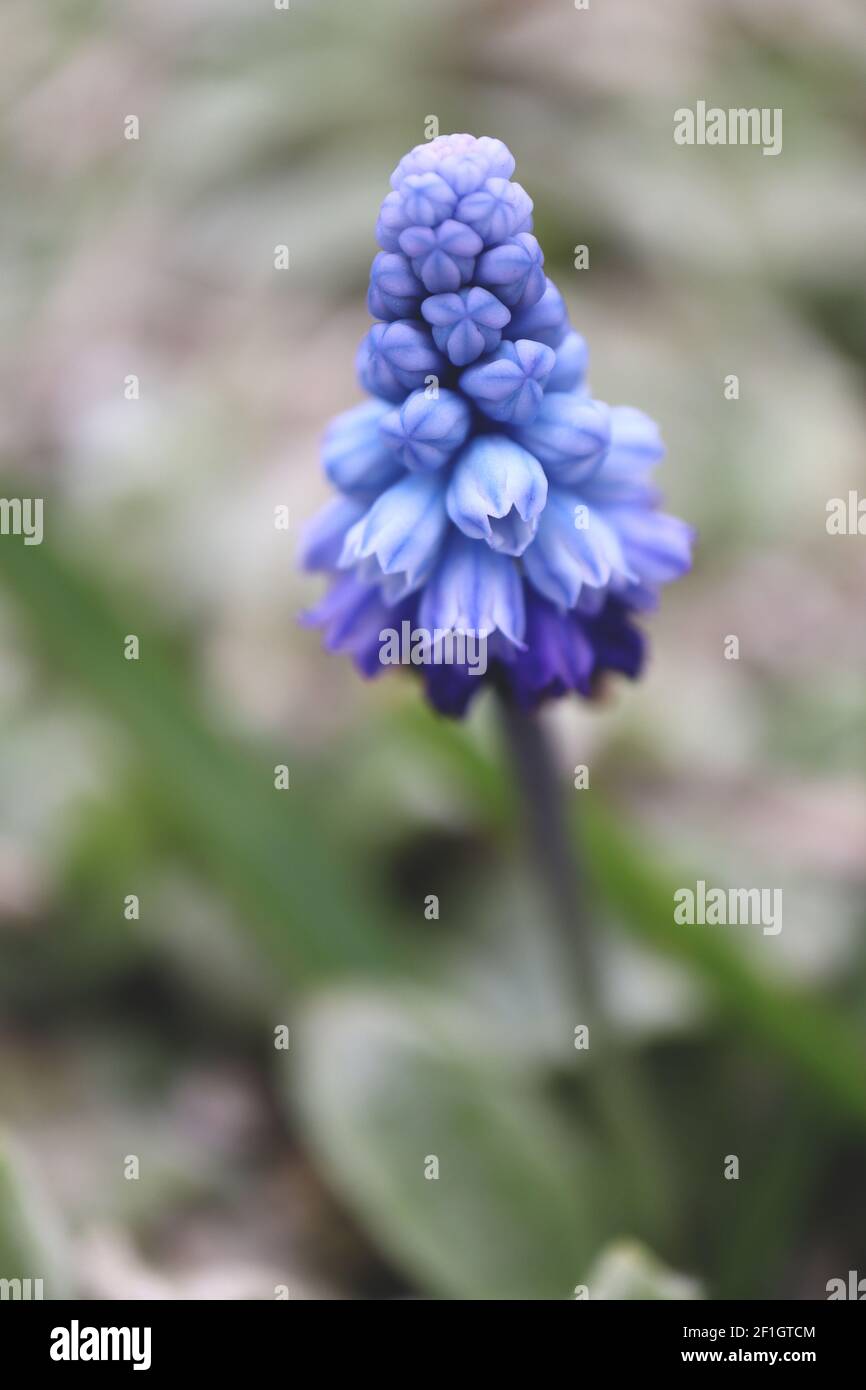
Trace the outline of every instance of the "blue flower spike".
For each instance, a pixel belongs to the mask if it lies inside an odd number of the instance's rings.
[[[532,201],[513,177],[515,158],[498,139],[454,133],[419,145],[400,160],[380,209],[367,299],[374,323],[357,350],[356,370],[368,400],[336,417],[325,436],[322,463],[338,495],[309,525],[301,563],[332,575],[330,592],[302,621],[322,628],[326,649],[348,653],[368,678],[384,671],[383,643],[406,621],[421,633],[425,655],[420,668],[429,700],[442,712],[459,717],[487,681],[462,656],[443,662],[443,634],[473,635],[487,644],[486,668],[524,709],[573,690],[590,699],[605,671],[638,677],[644,660],[644,639],[633,618],[658,604],[660,588],[689,571],[694,533],[683,521],[662,512],[651,473],[665,453],[657,425],[638,408],[606,405],[589,393],[587,342],[572,328],[563,296],[545,273],[543,252],[532,232]]]

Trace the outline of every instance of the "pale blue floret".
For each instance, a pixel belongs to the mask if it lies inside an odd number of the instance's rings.
[[[537,459],[504,434],[478,437],[461,453],[456,462],[446,496],[447,510],[452,521],[470,538],[484,541],[493,549],[512,556],[521,556],[534,537],[548,494],[547,478]]]
[[[386,196],[381,205],[375,231],[376,241],[385,251],[394,252],[399,250],[399,234],[411,224],[399,192],[393,191]]]
[[[490,292],[477,285],[453,294],[434,295],[424,300],[421,306],[421,312],[426,321],[431,324],[435,343],[449,358],[454,366],[467,366],[483,354],[492,352],[499,345],[503,329],[510,319],[510,311]]]
[[[551,392],[545,394],[533,419],[515,429],[515,438],[539,459],[552,481],[575,484],[591,476],[601,466],[610,443],[611,432],[610,411],[608,406],[589,397],[566,392]]]
[[[467,438],[471,421],[471,412],[467,401],[456,392],[442,389],[435,397],[422,390],[412,393],[400,407],[377,417],[377,429],[382,443],[390,447],[392,463],[417,471],[428,471],[443,467]]]
[[[410,225],[433,227],[452,216],[458,196],[448,183],[438,173],[428,172],[407,177],[404,181],[401,190],[403,205]]]
[[[404,575],[407,593],[424,580],[435,560],[448,527],[448,517],[445,505],[445,481],[438,472],[408,473],[380,495],[363,517],[347,533],[339,560],[339,568],[346,569],[363,560],[374,558],[382,575]]]
[[[637,576],[630,571],[617,535],[601,514],[590,509],[579,491],[551,485],[546,506],[539,521],[535,541],[524,557],[526,572],[533,585],[546,597],[559,606],[569,609],[574,607],[584,584],[597,590],[606,587],[615,575],[621,582],[636,581]]]
[[[399,461],[388,447],[380,427],[389,410],[387,403],[379,400],[370,400],[336,417],[325,435],[322,454],[324,470],[332,484],[345,494],[376,495],[395,481],[402,474]]]
[[[406,320],[399,320],[385,324],[375,324],[362,341],[356,359],[356,368],[361,385],[372,394],[393,402],[401,402],[409,391],[424,386],[430,376],[440,377],[446,361],[436,348],[429,331],[424,323]]]
[[[473,229],[451,218],[434,228],[425,226],[411,226],[401,233],[399,239],[400,248],[410,260],[412,270],[430,295],[456,290],[471,279],[475,265],[475,258],[482,249],[481,239]]]
[[[490,419],[514,426],[526,425],[535,418],[542,404],[544,387],[555,364],[555,355],[552,349],[538,342],[520,340],[516,342],[503,342],[491,357],[469,368],[460,375],[460,387]]]
[[[504,336],[514,339],[526,338],[545,343],[555,348],[561,344],[568,331],[568,314],[563,298],[553,282],[547,279],[544,292],[538,301],[529,307],[519,308],[513,313],[511,322]]]
[[[338,496],[327,503],[311,520],[306,526],[301,546],[300,561],[304,568],[310,570],[333,570],[337,568],[348,531],[368,510],[371,499],[360,496]]]
[[[368,309],[374,318],[392,320],[411,318],[417,314],[418,305],[426,293],[424,285],[417,277],[407,256],[399,252],[381,252],[375,257],[372,265],[367,300]]]
[[[486,246],[492,246],[531,228],[532,201],[521,186],[504,178],[488,178],[482,188],[461,198],[457,206],[455,216],[462,222],[473,228],[481,237]]]
[[[428,632],[439,630],[478,634],[486,637],[498,631],[514,644],[522,644],[525,627],[525,605],[520,577],[512,559],[468,538],[455,529],[449,536],[438,563],[425,586],[419,605],[419,624]]]
[[[391,178],[392,189],[400,190],[410,175],[433,171],[441,173],[456,191],[462,194],[473,191],[489,177],[510,178],[515,168],[514,157],[502,141],[489,137],[477,138],[467,134],[453,134],[437,137],[434,141],[417,146],[401,159]]]
[[[595,501],[613,504],[619,502],[645,510],[655,505],[659,497],[657,488],[649,480],[650,471],[663,459],[665,450],[657,424],[644,412],[632,407],[616,406],[609,409],[610,432],[609,445],[604,468],[596,473],[587,489]]]
[[[588,363],[588,347],[584,338],[575,331],[570,331],[555,350],[556,360],[554,368],[548,380],[546,389],[551,392],[571,392],[583,387]]]
[[[502,302],[510,307],[529,308],[541,299],[546,289],[546,278],[543,271],[544,257],[536,238],[529,233],[524,232],[488,250],[479,258],[476,276],[478,283],[494,292]]]

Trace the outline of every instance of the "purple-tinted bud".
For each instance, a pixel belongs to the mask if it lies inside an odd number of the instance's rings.
[[[434,226],[452,215],[457,201],[457,194],[437,172],[409,175],[403,182],[399,193],[410,225]]]
[[[388,405],[382,400],[372,400],[342,413],[333,420],[325,436],[322,454],[324,471],[331,482],[342,492],[352,494],[375,494],[395,481],[401,471],[399,462],[388,448],[380,433],[380,424],[388,413]]]
[[[362,341],[355,361],[359,382],[365,390],[387,401],[401,402],[410,391],[425,385],[427,376],[440,376],[446,366],[446,361],[433,345],[431,331],[419,322],[399,320],[388,324],[374,324]]]
[[[375,232],[377,243],[386,251],[395,252],[399,250],[399,235],[410,223],[401,198],[398,192],[391,192],[384,199],[381,206]]]
[[[601,464],[610,443],[611,431],[610,409],[604,403],[576,394],[550,392],[545,395],[533,420],[516,430],[516,438],[543,463],[551,483],[576,484],[590,477]]]
[[[479,153],[467,150],[447,156],[437,168],[437,172],[446,180],[459,198],[477,190],[483,185],[490,173],[486,160]]]
[[[455,366],[466,366],[485,353],[493,352],[500,343],[502,330],[510,318],[510,312],[495,296],[477,285],[456,293],[436,295],[424,300],[421,306],[422,315],[433,327],[434,341]]]
[[[399,239],[401,250],[410,257],[412,270],[422,281],[429,293],[434,294],[455,291],[472,276],[476,256],[482,249],[481,239],[472,229],[457,221],[448,219],[436,228],[413,226],[402,232]]]
[[[571,392],[583,387],[588,363],[588,349],[585,339],[575,331],[570,331],[556,350],[556,363],[546,386],[546,392]]]
[[[510,179],[514,171],[516,164],[514,157],[506,145],[500,139],[484,136],[477,139],[476,147],[481,156],[487,161],[489,170],[489,177]]]
[[[419,144],[401,159],[391,178],[392,189],[399,190],[410,175],[435,172],[443,176],[460,195],[473,191],[489,177],[510,178],[515,166],[515,159],[502,141],[488,137],[477,138],[464,132],[435,137],[432,141]]]
[[[529,308],[541,299],[546,287],[546,280],[543,270],[544,257],[538,241],[531,233],[522,233],[486,251],[479,259],[476,274],[478,283],[492,290],[502,302],[510,307]]]
[[[393,173],[390,180],[392,188],[399,190],[409,175],[431,172],[441,172],[442,165],[451,157],[471,154],[477,151],[478,142],[474,136],[464,133],[455,133],[447,135],[438,136],[431,141],[426,141],[417,145],[402,158]]]
[[[560,293],[551,280],[547,279],[544,293],[537,303],[528,308],[518,308],[513,314],[511,323],[505,336],[509,338],[527,337],[555,348],[561,344],[569,330],[567,308]]]
[[[542,405],[544,385],[555,363],[555,355],[552,349],[538,342],[521,340],[515,343],[504,342],[489,361],[472,366],[461,374],[460,385],[482,412],[492,419],[515,426],[528,425]]]
[[[383,440],[390,446],[399,462],[412,471],[430,471],[441,467],[464,442],[470,429],[471,413],[467,402],[455,392],[440,389],[437,398],[430,398],[423,389],[412,393],[398,410],[392,410],[382,418],[380,427]]]
[[[367,299],[368,309],[373,317],[385,320],[407,319],[417,315],[419,304],[425,293],[424,285],[417,278],[407,257],[399,252],[380,252],[373,260]]]
[[[494,177],[487,180],[482,188],[461,198],[457,206],[456,217],[473,227],[488,246],[501,242],[522,232],[531,230],[533,204],[529,196],[518,183],[499,177]]]

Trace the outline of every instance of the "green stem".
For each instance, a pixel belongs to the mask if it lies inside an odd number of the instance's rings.
[[[576,980],[581,1017],[574,1021],[588,1025],[590,1042],[586,1075],[596,1113],[610,1141],[620,1180],[618,1195],[625,1210],[649,1240],[664,1240],[674,1204],[665,1199],[668,1165],[645,1100],[646,1091],[634,1075],[633,1061],[622,1048],[603,1005],[596,941],[591,930],[587,891],[573,835],[568,831],[561,780],[539,717],[522,711],[501,691],[500,712],[520,799],[529,861],[544,890],[553,924],[557,929]]]

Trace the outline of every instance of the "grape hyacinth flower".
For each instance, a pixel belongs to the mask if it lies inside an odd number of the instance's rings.
[[[543,252],[532,232],[532,200],[512,176],[516,162],[501,140],[456,133],[419,145],[399,162],[375,230],[381,249],[372,263],[367,306],[376,320],[357,352],[357,376],[370,399],[338,416],[325,435],[324,471],[340,495],[312,522],[304,544],[304,564],[334,576],[329,594],[304,620],[322,627],[327,648],[348,653],[366,677],[381,672],[383,637],[407,624],[411,632],[473,634],[487,643],[486,678],[461,661],[436,661],[431,638],[420,666],[430,700],[441,712],[462,715],[474,694],[491,678],[524,710],[572,690],[589,698],[606,670],[637,677],[645,649],[634,615],[657,605],[660,587],[688,571],[693,534],[687,524],[663,512],[649,475],[664,453],[657,427],[640,409],[604,404],[589,393],[586,343],[570,325],[563,297],[544,271]]]

